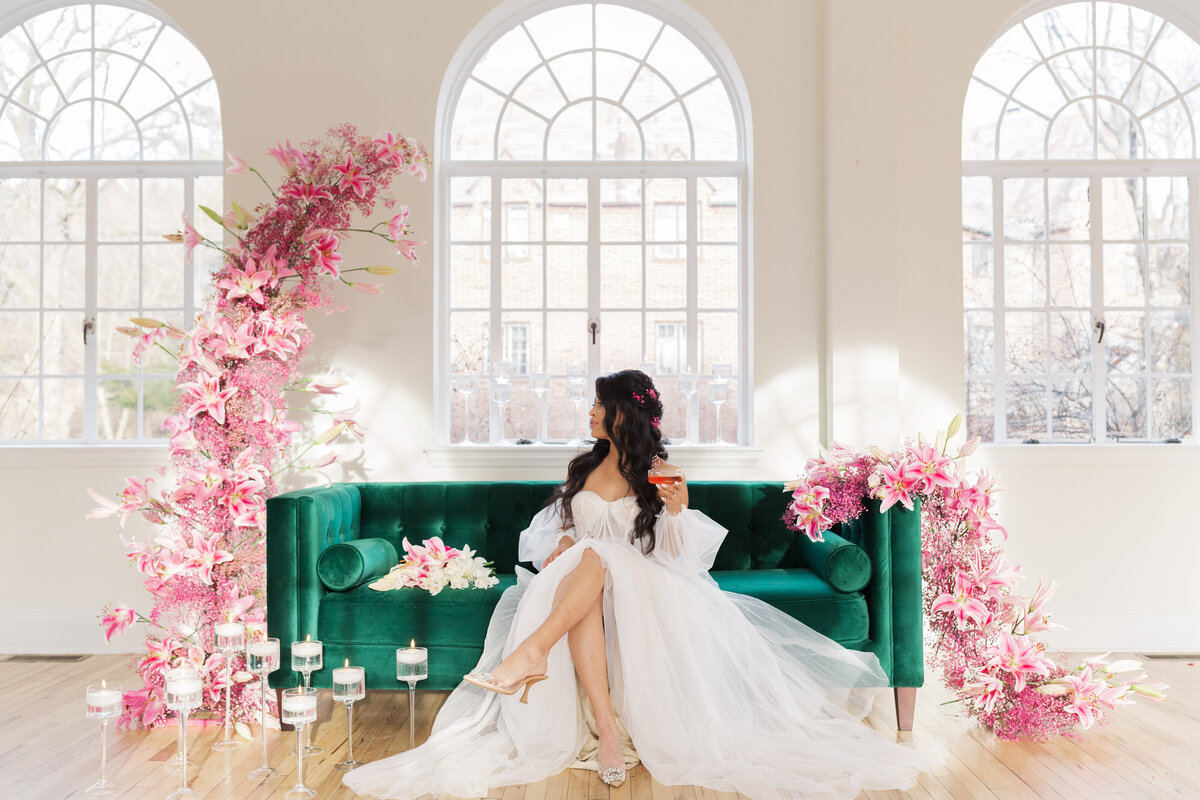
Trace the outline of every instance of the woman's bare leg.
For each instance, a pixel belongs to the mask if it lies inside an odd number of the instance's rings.
[[[601,593],[586,615],[568,633],[568,641],[575,670],[594,710],[600,741],[600,763],[605,767],[623,765],[623,757],[620,736],[611,704],[606,660],[607,656],[603,616],[603,596]]]
[[[560,593],[545,621],[521,643],[491,672],[499,685],[509,685],[529,674],[536,674],[544,670],[546,658],[552,646],[580,622],[591,610],[603,590],[606,571],[600,559],[591,548],[586,548],[579,564],[560,584]]]

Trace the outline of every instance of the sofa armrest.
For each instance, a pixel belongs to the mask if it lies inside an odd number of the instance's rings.
[[[350,484],[335,484],[329,487],[293,491],[270,498],[267,502],[266,550],[267,618],[268,635],[280,639],[281,668],[271,675],[270,685],[274,687],[295,685],[296,675],[290,668],[290,643],[309,637],[318,638],[318,613],[320,602],[326,591],[318,577],[316,568],[318,557],[327,546],[359,537],[361,499],[357,487]]]
[[[824,541],[813,541],[804,536],[797,536],[800,545],[798,552],[800,559],[817,575],[827,582],[835,590],[844,593],[858,592],[868,585],[872,572],[870,559],[863,549],[829,530],[822,532]]]
[[[841,536],[862,547],[870,557],[872,572],[871,582],[862,590],[867,600],[871,640],[864,647],[876,654],[895,687],[920,687],[923,683],[924,652],[922,598],[922,564],[920,498],[915,498],[913,511],[896,504],[881,514],[879,499],[865,500],[866,512],[850,525],[839,526]]]

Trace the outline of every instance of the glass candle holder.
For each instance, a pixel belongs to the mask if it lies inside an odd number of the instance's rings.
[[[199,671],[186,667],[169,670],[165,676],[165,704],[166,708],[177,712],[179,728],[179,749],[181,768],[180,772],[181,780],[180,788],[168,795],[168,800],[175,798],[200,796],[190,789],[187,782],[187,729],[189,712],[201,705],[203,686]]]
[[[106,745],[107,721],[121,715],[124,706],[122,685],[118,683],[110,687],[103,680],[101,684],[87,685],[85,693],[87,719],[98,719],[101,723],[101,763],[99,779],[84,791],[88,796],[101,797],[115,793],[118,789],[118,785],[106,778]]]
[[[231,736],[230,704],[231,688],[231,664],[234,653],[242,650],[245,645],[245,625],[235,622],[226,622],[214,625],[214,641],[216,649],[224,654],[225,658],[224,683],[225,683],[224,730],[224,737],[212,745],[213,750],[230,750],[239,748],[242,743]]]
[[[353,724],[352,713],[354,702],[365,698],[365,671],[363,667],[349,665],[347,658],[346,666],[333,670],[332,677],[334,702],[344,702],[347,713],[347,731],[348,751],[346,760],[335,765],[335,769],[342,770],[350,770],[362,764],[354,759],[353,748]]]
[[[259,676],[261,685],[261,720],[262,764],[247,776],[252,779],[262,779],[276,776],[279,772],[268,765],[266,737],[266,727],[267,707],[266,696],[267,676],[280,667],[280,641],[276,638],[267,638],[263,640],[248,643],[246,649],[246,659],[247,669]]]
[[[283,795],[288,800],[303,800],[315,796],[316,791],[304,785],[304,764],[305,748],[302,731],[307,731],[308,726],[317,719],[317,703],[316,690],[310,687],[299,687],[283,691],[281,707],[281,722],[292,725],[296,728],[297,742],[296,746],[297,760],[297,784]]]
[[[303,674],[303,687],[309,687],[311,683],[311,672],[323,669],[323,643],[318,640],[312,640],[307,637],[305,641],[293,642],[291,646],[292,669]],[[322,748],[312,745],[310,731],[306,727],[305,742],[304,746],[307,753],[312,754],[323,752]]]
[[[399,648],[396,653],[397,673],[397,681],[405,681],[408,685],[409,703],[410,739],[410,749],[414,748],[415,738],[415,686],[417,682],[428,678],[428,655],[425,647],[416,647],[415,642],[408,648]]]

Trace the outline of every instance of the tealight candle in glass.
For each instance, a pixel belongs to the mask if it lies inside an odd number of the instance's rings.
[[[224,737],[211,746],[216,750],[227,750],[239,748],[242,744],[231,736],[230,702],[231,688],[231,664],[234,653],[242,650],[245,645],[245,626],[241,623],[228,621],[214,625],[214,641],[216,649],[224,654],[225,658],[224,680],[225,684]]]
[[[266,697],[267,675],[279,668],[280,656],[280,641],[276,638],[267,638],[261,641],[249,642],[246,648],[246,659],[247,669],[259,676],[261,684],[261,718],[262,764],[247,776],[255,780],[276,776],[278,771],[269,766],[267,756],[266,731],[267,704]]]
[[[310,687],[312,672],[323,668],[323,643],[318,640],[311,640],[311,636],[307,636],[304,641],[293,642],[291,646],[292,670],[303,673],[303,687]],[[313,754],[323,752],[322,748],[312,745],[310,735],[306,730],[306,739],[304,747],[308,753]]]
[[[167,799],[194,796],[199,795],[189,788],[187,782],[187,728],[189,712],[201,705],[203,685],[199,672],[193,668],[183,667],[167,671],[165,678],[165,702],[166,708],[177,712],[179,728],[179,746],[181,769],[181,787],[169,795]]]
[[[408,683],[409,697],[410,749],[414,747],[415,739],[415,686],[417,682],[428,678],[428,659],[426,647],[415,647],[415,640],[411,640],[409,648],[400,648],[396,650],[397,673],[397,679]]]
[[[100,779],[84,790],[87,795],[95,797],[106,796],[117,792],[117,785],[106,778],[106,741],[107,721],[121,714],[124,706],[122,684],[115,684],[110,688],[105,681],[100,684],[87,686],[85,691],[86,711],[87,718],[101,720],[101,762]]]
[[[334,670],[332,674],[333,686],[333,698],[335,702],[344,702],[347,712],[347,724],[348,752],[346,760],[335,765],[335,769],[344,770],[353,769],[361,764],[354,759],[353,750],[352,710],[354,702],[365,698],[365,671],[363,667],[348,665],[350,660],[346,659],[345,666]]]
[[[285,793],[286,800],[304,800],[315,795],[315,790],[305,786],[303,776],[305,747],[303,743],[302,729],[307,730],[308,726],[317,719],[317,705],[316,690],[310,687],[299,687],[283,691],[281,707],[281,722],[295,726],[297,737],[297,784]]]

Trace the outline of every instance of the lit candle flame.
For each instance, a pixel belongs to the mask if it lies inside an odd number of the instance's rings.
[[[106,689],[106,680],[102,679],[102,690]]]
[[[306,637],[306,642],[311,641],[311,634],[307,634]]]
[[[345,660],[344,667],[348,667],[349,665],[349,661],[347,657]]]
[[[415,639],[411,639],[413,640],[410,640],[410,649],[415,649]]]

